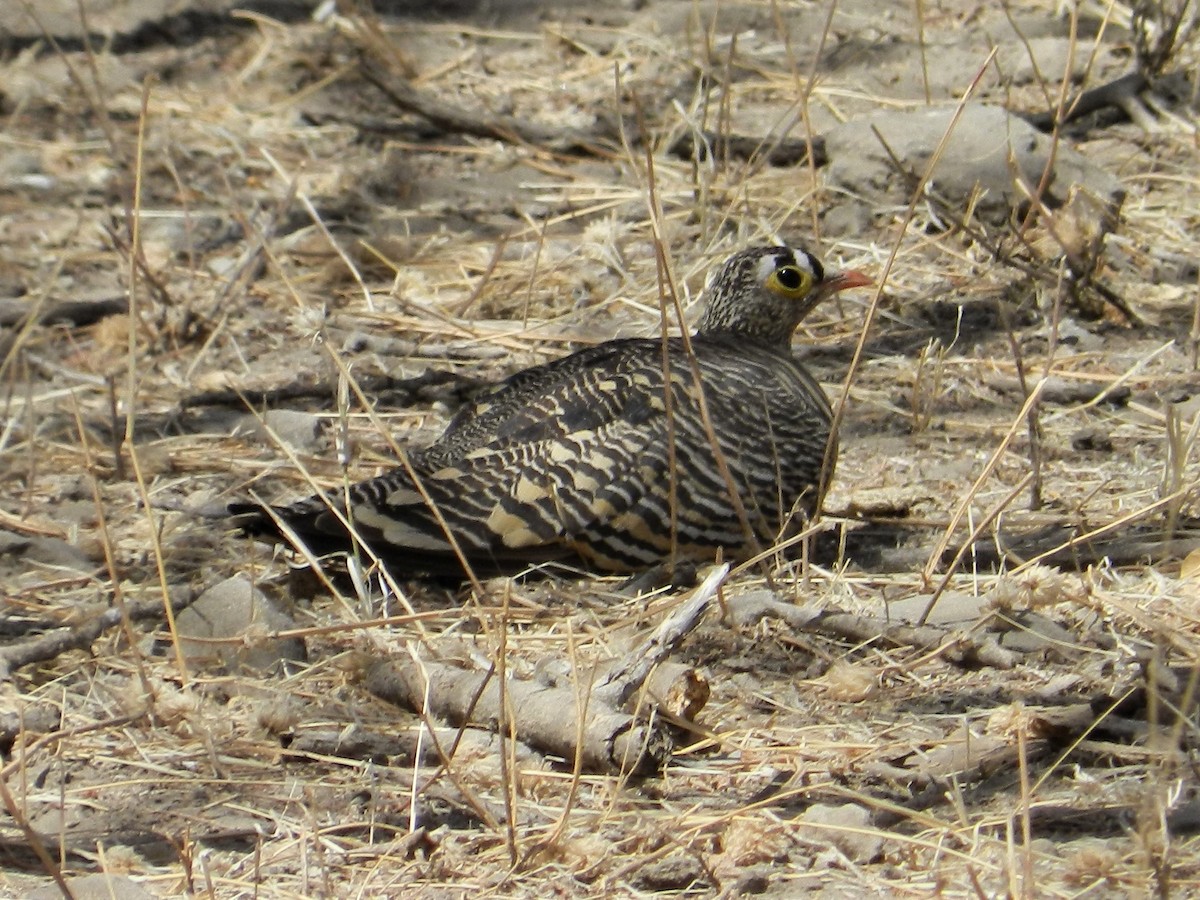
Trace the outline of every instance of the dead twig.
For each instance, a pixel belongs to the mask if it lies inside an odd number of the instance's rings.
[[[673,742],[661,725],[643,723],[633,716],[591,700],[581,710],[575,685],[511,680],[505,689],[510,710],[507,723],[517,738],[535,748],[568,760],[578,759],[582,771],[615,774],[624,773],[647,774],[661,770],[671,752]],[[502,719],[500,686],[490,672],[481,672],[431,660],[416,661],[402,658],[377,662],[368,672],[365,687],[377,696],[417,712],[425,710],[456,725],[470,721],[495,727]]]
[[[811,160],[814,167],[821,168],[829,162],[824,138],[818,134],[810,139],[790,138],[781,138],[776,141],[750,135],[729,135],[703,130],[698,135],[691,132],[684,133],[670,145],[669,152],[679,158],[706,161],[710,155],[721,161],[732,158],[746,160],[764,157],[770,166],[783,167],[802,164]]]
[[[650,637],[630,652],[605,678],[592,696],[617,708],[621,707],[643,684],[654,668],[666,659],[695,627],[706,611],[730,571],[728,563],[713,568],[691,597],[662,622]]]
[[[578,677],[535,682],[510,680],[501,686],[493,670],[481,672],[431,660],[390,660],[374,665],[367,676],[367,687],[376,695],[419,712],[427,711],[457,725],[469,722],[485,723],[494,728],[503,722],[515,737],[532,747],[577,762],[583,772],[647,774],[662,769],[674,742],[662,725],[624,711],[625,704],[700,620],[730,569],[727,564],[714,568],[694,594],[594,686],[578,685]]]
[[[248,404],[256,408],[299,399],[329,399],[337,394],[337,381],[323,379],[312,383],[297,382],[259,390],[209,390],[183,397],[179,402],[180,409],[213,406],[244,407]],[[427,392],[433,390],[440,400],[447,392],[465,397],[487,382],[483,380],[444,370],[429,369],[419,375],[406,378],[398,378],[388,375],[365,375],[358,378],[363,391],[373,396],[384,394],[401,395],[411,402],[418,400]]]
[[[399,109],[419,116],[445,132],[495,139],[506,143],[531,145],[555,152],[578,153],[607,157],[612,155],[612,149],[594,136],[571,130],[549,128],[501,114],[471,111],[447,101],[445,97],[436,97],[418,89],[405,79],[389,71],[386,66],[364,54],[360,60],[359,70],[363,78],[381,91]]]
[[[53,659],[68,651],[88,647],[106,631],[122,624],[123,618],[121,609],[114,606],[78,626],[62,628],[0,648],[0,683],[10,679],[14,671],[24,666]],[[154,598],[126,604],[125,608],[130,622],[157,618],[165,613],[162,598]],[[190,587],[176,590],[168,600],[173,611],[181,610],[191,602],[197,594]]]
[[[759,591],[729,600],[728,609],[733,622],[740,627],[751,626],[765,618],[778,618],[796,631],[824,634],[861,644],[881,641],[894,646],[907,646],[926,651],[932,651],[952,662],[966,666],[986,666],[1001,669],[1011,669],[1017,663],[1017,655],[1000,646],[992,636],[971,634],[928,625],[897,623],[874,617],[851,614],[836,609],[813,606],[799,606],[763,597]]]

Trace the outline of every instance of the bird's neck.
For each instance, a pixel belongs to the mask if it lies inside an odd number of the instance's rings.
[[[734,327],[702,327],[698,328],[694,337],[702,342],[757,351],[765,350],[788,357],[792,356],[791,344],[792,332],[764,333],[763,329],[759,328],[745,330]]]

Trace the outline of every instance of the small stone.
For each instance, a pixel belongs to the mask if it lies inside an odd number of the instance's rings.
[[[756,866],[740,875],[734,885],[731,892],[732,896],[760,895],[766,893],[770,887],[771,868],[767,866]]]
[[[302,452],[311,451],[318,446],[321,428],[321,421],[319,417],[310,413],[295,410],[281,409],[267,410],[261,421],[256,417],[248,416],[245,421],[254,435],[264,442],[274,444],[276,439],[295,451]]]
[[[833,846],[852,861],[863,863],[871,862],[879,855],[883,841],[882,835],[872,829],[869,810],[855,804],[833,805],[817,804],[808,809],[800,818],[800,822],[813,827],[804,829],[804,837],[809,841]]]
[[[0,531],[0,556],[12,553],[23,562],[45,567],[83,572],[93,572],[99,564],[77,546],[59,538],[47,536],[37,536],[21,535],[6,531]]]
[[[698,858],[692,854],[677,850],[660,859],[650,863],[640,869],[633,877],[633,882],[638,889],[651,891],[681,891],[709,884],[709,876]]]
[[[183,653],[191,662],[220,665],[230,669],[245,668],[257,670],[270,669],[281,662],[306,660],[304,641],[297,638],[271,638],[270,633],[295,627],[293,620],[243,576],[235,576],[210,588],[176,617],[176,625]]]
[[[1120,207],[1125,193],[1118,179],[1064,143],[1058,143],[1001,107],[969,103],[958,115],[952,106],[899,111],[887,110],[849,120],[826,133],[826,145],[830,160],[826,175],[832,183],[847,188],[853,195],[869,198],[873,193],[895,202],[908,200],[913,178],[922,176],[949,128],[954,127],[928,183],[930,189],[953,204],[967,204],[977,193],[975,211],[987,219],[1003,222],[1026,200],[1026,189],[1016,184],[1014,174],[1028,185],[1039,185],[1046,165],[1054,165],[1047,194],[1064,203],[1075,185],[1097,198],[1097,206],[1104,215]],[[897,172],[897,162],[906,172]]]
[[[103,873],[65,879],[74,900],[155,900],[155,896],[128,877]],[[45,886],[37,888],[25,894],[28,900],[55,900],[64,896],[58,886],[51,882]]]
[[[1075,451],[1100,452],[1112,452],[1114,447],[1111,437],[1107,431],[1098,427],[1085,427],[1075,432],[1071,438],[1071,446]]]

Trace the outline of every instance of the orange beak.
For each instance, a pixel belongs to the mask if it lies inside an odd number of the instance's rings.
[[[870,286],[874,283],[868,276],[855,270],[847,270],[827,274],[822,283],[822,288],[825,293],[833,293],[852,288]]]

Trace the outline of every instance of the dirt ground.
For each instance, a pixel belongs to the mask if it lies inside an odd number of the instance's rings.
[[[646,0],[424,4],[164,3],[82,3],[6,4],[0,12],[0,561],[4,829],[0,833],[0,893],[59,896],[58,876],[80,896],[332,897],[763,896],[1200,896],[1195,694],[1200,646],[1200,272],[1195,8],[1182,3],[1078,4],[1033,0],[1003,4]],[[381,471],[400,445],[431,440],[477,384],[615,335],[657,335],[668,287],[655,261],[659,246],[689,311],[709,268],[736,248],[776,240],[800,244],[879,283],[813,312],[795,346],[841,409],[841,451],[831,493],[811,542],[729,576],[711,612],[671,656],[711,696],[674,734],[674,754],[652,775],[595,773],[479,726],[448,734],[446,759],[431,753],[422,716],[377,697],[368,674],[377,659],[446,656],[514,680],[565,678],[624,655],[689,596],[690,588],[638,595],[619,579],[554,575],[456,587],[413,580],[312,583],[286,554],[232,533],[212,511],[251,494],[284,501]],[[1062,125],[1052,143],[1056,166],[1078,152],[1110,194],[1011,181],[1019,160],[1002,158],[1001,188],[956,194],[950,152],[900,150],[922,111],[982,103],[1026,118],[1066,110],[1077,93],[1142,70],[1155,84]],[[863,122],[908,113],[885,154]],[[1186,9],[1174,43],[1163,33],[1163,12]]]

